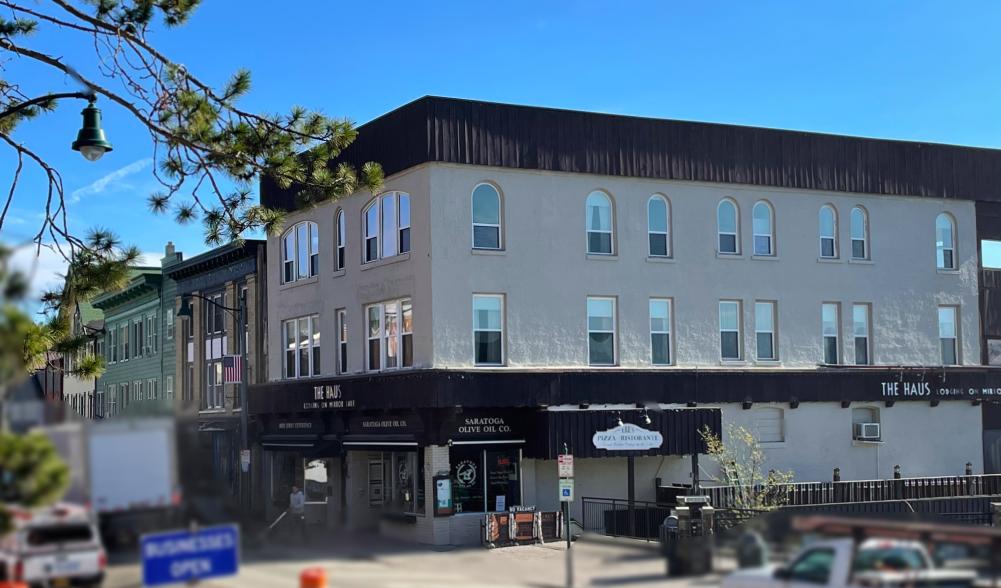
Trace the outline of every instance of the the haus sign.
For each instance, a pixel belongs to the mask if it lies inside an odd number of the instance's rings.
[[[592,438],[593,445],[597,448],[612,451],[643,451],[661,447],[663,443],[663,436],[660,432],[648,430],[633,424],[622,424],[611,429],[595,432]]]
[[[303,403],[303,410],[331,409],[354,408],[356,404],[354,399],[344,399],[340,385],[318,385],[313,387],[313,397]]]
[[[880,382],[880,388],[881,396],[885,398],[964,398],[1001,397],[1001,387],[988,387],[935,385],[930,382],[912,382],[893,380]]]

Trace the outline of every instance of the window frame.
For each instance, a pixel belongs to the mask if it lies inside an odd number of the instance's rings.
[[[849,229],[850,237],[850,258],[859,261],[871,259],[870,244],[869,214],[867,209],[861,205],[856,205],[851,209],[850,216],[850,225]],[[856,237],[856,231],[855,214],[857,210],[861,215],[861,221],[862,225],[861,230],[862,238]],[[860,240],[862,244],[863,254],[861,257],[855,255],[855,243]]]
[[[505,323],[506,318],[505,313],[506,309],[504,294],[498,293],[474,293],[472,297],[472,314],[471,329],[473,344],[473,361],[474,365],[492,367],[504,366],[506,362]],[[477,356],[477,333],[499,333],[500,355],[497,362],[484,361],[480,361]],[[499,301],[499,327],[495,329],[483,327],[477,328],[477,300],[488,300],[486,299]]]
[[[743,315],[742,300],[736,299],[720,299],[718,302],[718,314],[717,312],[719,340],[720,342],[719,354],[721,362],[739,362],[743,360],[744,356],[743,331]],[[723,305],[736,305],[736,314],[737,322],[736,329],[724,329],[723,324]],[[724,356],[723,334],[735,332],[737,336],[737,355],[733,357]]]
[[[826,301],[821,303],[822,306],[821,313],[822,355],[823,365],[840,365],[843,360],[841,322],[841,306],[839,302],[831,301]],[[832,336],[825,333],[825,321],[824,312],[829,307],[834,308],[835,334],[833,336],[835,340],[836,357],[834,362],[829,362],[827,355],[827,339]]]
[[[759,200],[752,206],[752,255],[759,257],[774,257],[777,255],[775,234],[776,232],[774,207],[766,200]],[[767,217],[768,227],[766,233],[758,233],[756,226],[756,213],[760,207],[764,207],[767,212]],[[757,243],[758,237],[764,237],[768,239],[768,251],[764,253],[758,251]]]
[[[294,224],[283,233],[280,241],[281,249],[281,284],[289,284],[310,279],[318,275],[319,237],[318,226],[315,221],[303,220]],[[307,266],[307,275],[302,275],[300,250],[303,246],[300,242],[301,235],[299,229],[305,225],[306,253],[305,259]],[[290,254],[288,247],[290,241],[292,245],[291,259],[288,258]]]
[[[413,340],[412,323],[413,303],[411,297],[402,297],[369,304],[364,307],[366,343],[365,348],[365,371],[370,373],[389,372],[413,368]],[[386,305],[395,305],[397,312],[396,347],[397,353],[397,366],[387,367],[387,361],[388,341],[386,329]],[[378,341],[379,349],[379,361],[378,368],[372,368],[371,358],[371,341]],[[378,334],[372,337],[370,320],[372,309],[377,309],[379,318]],[[404,306],[408,306],[411,314],[411,330],[405,330],[405,313]],[[406,364],[406,352],[408,345],[405,337],[410,337],[409,345],[411,353],[410,363]]]
[[[960,338],[961,329],[960,322],[960,306],[948,304],[946,305],[939,305],[937,309],[938,337],[939,341],[941,365],[946,366],[957,366],[962,364]],[[948,310],[952,313],[953,331],[952,337],[944,337],[942,333],[942,310]],[[944,354],[945,350],[943,344],[946,339],[952,339],[953,362],[946,362]]]
[[[716,252],[720,255],[725,255],[740,256],[742,251],[740,232],[741,232],[740,213],[740,209],[738,204],[735,199],[727,197],[720,200],[717,205],[716,214],[716,223],[717,227]],[[728,205],[732,207],[734,219],[734,232],[723,231],[720,214],[724,204]],[[734,251],[724,251],[722,245],[722,239],[725,235],[734,237]]]
[[[773,446],[786,443],[785,410],[781,407],[769,406],[754,407],[754,433],[755,437],[760,444],[767,446]],[[761,429],[760,425],[761,417],[767,414],[777,415],[777,421],[779,425],[779,438],[775,440],[765,440],[761,438]]]
[[[335,316],[337,332],[337,343],[338,347],[337,366],[337,374],[348,374],[347,357],[348,359],[348,336],[346,314],[346,308],[335,309]]]
[[[590,191],[585,200],[585,250],[587,255],[606,256],[616,256],[615,233],[615,205],[612,196],[607,191],[600,189]],[[591,230],[589,216],[591,205],[589,202],[592,197],[596,195],[602,197],[609,207],[609,228],[607,231],[599,229],[595,230]],[[591,233],[600,234],[607,234],[609,237],[609,251],[591,251]]]
[[[491,182],[483,181],[476,184],[473,188],[470,194],[470,199],[471,237],[472,249],[476,250],[495,251],[500,251],[505,249],[503,225],[504,215],[504,203],[503,196],[499,187]],[[477,222],[475,218],[477,192],[481,186],[487,186],[492,190],[497,200],[497,209],[498,213],[497,224]],[[477,227],[486,227],[496,229],[497,233],[497,247],[490,247],[477,245],[476,236],[476,231]]]
[[[854,365],[873,365],[872,350],[872,307],[871,303],[856,302],[852,304],[852,331],[854,355]],[[858,333],[858,329],[859,323],[857,319],[857,313],[860,308],[862,310],[865,321],[865,335],[861,337]],[[866,362],[860,362],[858,357],[859,341],[860,337],[865,339],[865,348]]]
[[[936,269],[944,271],[956,271],[958,268],[957,251],[957,225],[955,217],[950,212],[940,212],[935,219]],[[948,246],[944,243],[939,243],[939,222],[942,218],[949,223],[950,239]],[[944,255],[947,250],[950,254],[950,264],[945,265]]]
[[[777,301],[773,300],[755,300],[755,320],[754,324],[755,334],[755,355],[756,361],[775,362],[779,361],[779,354],[777,346]],[[771,325],[769,330],[764,330],[760,328],[758,318],[758,307],[768,305]],[[758,340],[758,336],[762,334],[766,334],[770,337],[771,343],[771,356],[767,357],[763,357],[760,351],[761,347]]]
[[[617,366],[619,361],[618,341],[617,330],[618,325],[617,314],[617,298],[614,296],[586,296],[585,321],[587,336],[586,340],[587,346],[587,352],[588,366],[593,367],[602,367]],[[589,307],[591,301],[609,301],[612,305],[612,311],[611,315],[612,325],[611,331],[599,330],[592,330],[590,323],[591,316]],[[590,341],[592,333],[604,334],[609,332],[612,336],[612,361],[609,363],[595,363],[591,356],[591,346]]]
[[[648,320],[650,351],[649,358],[652,366],[672,366],[675,362],[675,356],[673,346],[674,341],[673,337],[674,325],[673,298],[669,297],[651,297],[648,301]],[[653,323],[654,319],[653,312],[653,304],[660,303],[666,304],[667,314],[666,320],[667,330],[655,330]],[[662,336],[667,335],[667,344],[668,362],[660,362],[656,361],[655,354],[654,336]]]
[[[335,238],[335,247],[334,251],[335,271],[341,271],[345,269],[346,253],[346,226],[345,213],[343,208],[338,208],[334,216]]]
[[[673,256],[671,221],[672,217],[671,203],[668,197],[660,193],[654,193],[647,199],[647,234],[648,256],[655,258],[672,258]],[[651,228],[653,218],[651,208],[651,204],[656,200],[662,201],[665,207],[664,231],[656,231]],[[663,235],[665,240],[665,254],[653,253],[651,237],[655,235]]]
[[[837,210],[833,205],[828,203],[821,206],[818,212],[818,235],[819,257],[823,259],[839,259],[839,241],[838,237],[839,229],[839,222]],[[824,221],[823,216],[825,211],[829,211],[831,215],[832,227],[832,233],[829,235],[825,235],[823,229]],[[824,250],[824,241],[830,239],[832,247],[832,255],[825,255]]]
[[[373,197],[362,209],[362,265],[407,254],[412,250],[411,235],[412,210],[411,206],[412,200],[408,192],[397,190],[390,190]],[[391,256],[386,254],[386,239],[388,235],[393,235],[394,252]],[[390,202],[389,209],[393,215],[391,228],[386,226],[386,202]],[[401,202],[405,199],[407,203],[407,214],[406,225],[403,224]],[[374,234],[370,231],[374,228],[369,224],[370,211],[376,207]],[[371,258],[368,244],[371,239],[375,239],[375,254]],[[407,249],[403,251],[404,231],[406,233]]]
[[[290,380],[318,377],[322,375],[318,364],[316,354],[322,354],[322,342],[320,338],[322,331],[318,313],[312,314],[289,318],[281,321],[282,351],[282,371],[283,379]],[[304,348],[302,344],[303,339],[298,326],[302,320],[306,320],[308,332],[305,340],[306,344]],[[307,374],[303,376],[300,358],[303,349],[307,350]],[[289,353],[293,354],[295,370],[295,375],[289,375]],[[289,325],[294,325],[294,335],[291,348],[289,344]]]

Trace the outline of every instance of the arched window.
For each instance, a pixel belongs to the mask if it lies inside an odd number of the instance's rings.
[[[363,211],[364,230],[363,235],[363,262],[365,263],[410,252],[410,196],[403,192],[389,192],[371,201]]]
[[[868,237],[869,233],[867,212],[862,206],[857,206],[852,209],[850,220],[851,246],[851,255],[853,259],[869,259],[869,250]]]
[[[649,255],[655,257],[667,257],[671,256],[669,231],[670,227],[670,204],[664,196],[656,194],[648,199],[648,231]]]
[[[738,211],[736,203],[729,199],[724,199],[719,203],[717,213],[718,239],[718,249],[719,253],[732,254],[739,254],[739,232]]]
[[[601,191],[594,191],[587,197],[586,208],[587,254],[604,254],[609,255],[613,253],[613,210],[611,201],[608,195]]]
[[[780,443],[785,441],[784,430],[784,409],[776,407],[764,407],[760,408],[756,408],[754,416],[755,434],[760,443]]]
[[[754,206],[752,210],[752,223],[753,235],[754,255],[763,256],[774,256],[774,221],[773,210],[770,204],[764,201],[759,201]]]
[[[335,215],[336,233],[336,241],[335,262],[336,270],[343,270],[345,266],[346,226],[344,213],[343,209],[339,209]]]
[[[952,216],[947,213],[940,213],[936,219],[936,250],[937,268],[950,270],[956,269],[955,250],[955,223]]]
[[[318,274],[318,246],[319,240],[317,226],[315,222],[301,222],[288,229],[282,238],[282,247],[283,283],[288,283],[314,276]]]
[[[492,184],[482,183],[475,187],[472,193],[472,225],[473,249],[501,249],[501,205],[500,194]]]
[[[819,212],[819,222],[820,256],[823,258],[836,258],[838,255],[837,240],[837,217],[835,209],[830,205],[823,205]]]

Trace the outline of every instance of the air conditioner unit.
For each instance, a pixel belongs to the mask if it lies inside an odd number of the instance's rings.
[[[881,439],[881,428],[880,423],[855,423],[855,440],[873,441],[877,441]]]

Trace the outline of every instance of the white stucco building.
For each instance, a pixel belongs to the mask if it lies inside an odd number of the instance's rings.
[[[769,467],[793,471],[799,481],[829,480],[836,466],[844,479],[891,478],[896,465],[908,477],[985,471],[985,413],[1001,381],[984,363],[989,330],[982,325],[977,202],[1001,198],[988,173],[969,175],[964,170],[1001,164],[1001,153],[976,149],[593,114],[425,97],[366,124],[343,158],[352,164],[380,161],[388,174],[382,190],[298,210],[293,192],[262,185],[263,204],[290,210],[285,234],[268,239],[268,383],[252,389],[251,402],[276,501],[297,480],[330,515],[354,525],[394,520],[398,532],[429,543],[475,542],[482,513],[518,504],[553,510],[557,505],[555,456],[565,445],[577,456],[576,495],[654,500],[658,484],[690,484],[702,426],[725,432],[730,424],[752,430],[766,449]],[[596,448],[591,437],[621,422],[663,434],[663,445],[639,452]],[[436,502],[439,479],[451,484],[451,510]],[[703,457],[699,469],[703,484],[714,470]]]

